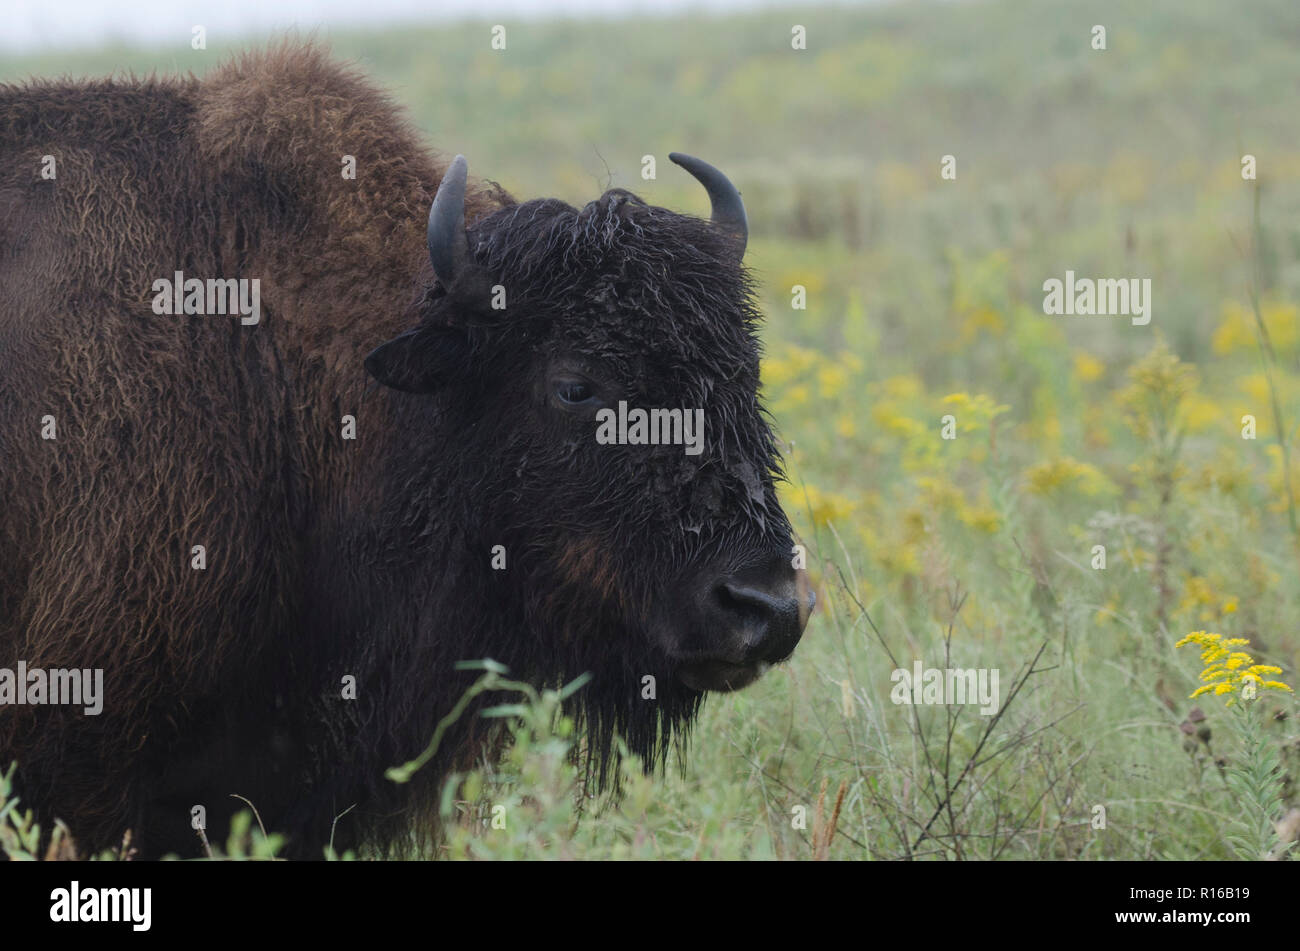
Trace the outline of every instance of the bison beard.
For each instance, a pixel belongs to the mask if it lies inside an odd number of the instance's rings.
[[[143,856],[198,853],[189,811],[202,804],[214,842],[245,796],[296,855],[319,857],[326,841],[398,854],[429,847],[441,781],[495,742],[471,708],[429,765],[400,787],[382,775],[419,752],[474,677],[455,663],[491,656],[520,678],[555,685],[590,670],[594,679],[574,700],[598,781],[609,777],[616,732],[651,764],[662,763],[709,689],[740,687],[794,649],[812,601],[790,566],[791,532],[773,492],[780,465],[759,401],[756,316],[742,263],[744,220],[738,196],[714,169],[676,156],[711,192],[714,221],[675,214],[616,188],[580,210],[553,199],[518,203],[496,185],[454,182],[465,168],[434,162],[387,98],[310,46],[288,45],[230,63],[207,78],[0,86],[0,668],[104,669],[103,714],[53,705],[0,707],[0,764],[17,759],[19,791],[46,824],[62,818],[86,852],[117,846],[128,828]],[[698,458],[670,446],[597,446],[589,411],[556,395],[554,381],[576,375],[606,402],[703,408],[709,428]],[[253,327],[223,317],[157,316],[150,307],[152,281],[179,271],[198,278],[260,279],[262,321]],[[339,438],[342,416],[355,415],[356,441]],[[344,155],[356,156],[356,180],[338,174]],[[646,675],[657,678],[657,700],[641,699]],[[494,546],[505,546],[508,569],[492,569]],[[55,156],[57,178],[41,178],[43,156]],[[206,568],[191,567],[193,545],[205,546]],[[342,698],[344,677],[356,677],[356,700]],[[45,416],[57,423],[57,439],[40,438]],[[508,295],[504,311],[488,305],[496,287]],[[428,212],[443,175],[442,213]]]

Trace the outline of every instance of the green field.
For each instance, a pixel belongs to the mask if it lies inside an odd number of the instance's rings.
[[[705,215],[704,193],[665,158],[677,148],[722,167],[743,190],[752,224],[749,255],[767,317],[764,387],[786,449],[790,481],[782,491],[818,587],[819,608],[794,659],[742,693],[709,699],[681,768],[648,779],[629,769],[622,799],[583,795],[569,727],[543,699],[513,724],[519,738],[505,760],[449,784],[447,854],[455,857],[1257,859],[1300,830],[1300,708],[1280,685],[1243,701],[1240,674],[1259,662],[1262,681],[1296,685],[1300,651],[1300,86],[1296,71],[1300,8],[1293,0],[1113,3],[997,0],[645,20],[507,21],[507,50],[489,49],[489,22],[318,37],[391,88],[431,143],[522,198],[550,195],[583,204],[613,184],[660,204]],[[0,80],[155,69],[205,71],[246,40],[192,52],[185,36],[169,51],[111,49],[0,60]],[[1043,314],[1044,280],[1077,276],[1151,279],[1151,322]],[[992,717],[972,705],[900,705],[891,701],[891,672],[923,666],[998,669],[1002,704]],[[1193,698],[1204,663],[1178,640],[1199,630],[1250,641],[1224,650],[1226,692]],[[644,154],[658,157],[658,181],[641,180]],[[791,49],[792,25],[807,27],[807,50]],[[1093,24],[1107,26],[1107,49],[1091,48]],[[956,179],[940,177],[942,156],[955,157]],[[1243,155],[1254,155],[1257,179],[1243,179]],[[806,310],[791,306],[796,284],[806,290]]]

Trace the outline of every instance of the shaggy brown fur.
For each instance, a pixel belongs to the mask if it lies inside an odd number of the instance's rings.
[[[356,412],[368,383],[358,358],[408,325],[416,275],[429,270],[424,225],[441,172],[387,97],[310,46],[289,45],[235,61],[205,79],[42,83],[0,88],[0,507],[0,666],[104,668],[109,714],[97,718],[51,706],[11,706],[0,709],[0,753],[21,760],[24,776],[61,779],[24,790],[51,815],[68,817],[90,844],[121,832],[125,805],[160,791],[136,789],[135,755],[163,747],[215,715],[200,699],[238,691],[272,648],[312,635],[298,625],[303,583],[293,559],[263,557],[303,546],[304,513],[363,484],[355,466],[384,451],[385,427],[363,424],[353,446],[339,442],[340,416]],[[159,318],[150,308],[152,280],[179,270],[189,276],[260,277],[263,317],[255,333],[228,317]],[[466,198],[469,220],[510,200],[499,190],[480,186]],[[208,570],[190,570],[190,545],[206,545]],[[40,420],[48,413],[57,421],[57,441],[39,439]],[[357,156],[357,181],[340,175],[344,154]],[[43,155],[56,158],[57,179],[40,179]],[[161,769],[177,773],[189,751],[181,749]],[[231,453],[242,445],[257,446],[261,459]]]
[[[589,670],[594,678],[574,701],[602,777],[616,731],[652,763],[689,722],[701,699],[675,665],[711,661],[718,636],[697,606],[715,578],[789,569],[790,531],[772,487],[780,466],[758,399],[756,316],[732,237],[615,189],[580,210],[550,199],[519,204],[494,185],[472,184],[466,203],[472,263],[449,289],[433,279],[424,242],[428,210],[445,165],[428,158],[390,100],[310,46],[289,45],[236,61],[205,78],[0,86],[0,667],[103,668],[104,714],[50,705],[0,707],[0,760],[17,759],[22,796],[67,823],[86,849],[114,847],[129,828],[144,855],[196,851],[189,810],[203,804],[214,841],[245,795],[299,855],[318,855],[342,812],[336,846],[369,842],[392,852],[427,844],[442,777],[483,747],[471,711],[412,783],[399,788],[382,773],[418,753],[473,677],[455,662],[492,656],[532,682],[558,684]],[[591,420],[552,408],[544,396],[556,360],[577,361],[608,391],[643,405],[705,407],[711,429],[704,454],[684,457],[679,447],[597,447]],[[260,279],[262,322],[243,327],[236,316],[155,315],[151,282],[179,270],[187,277]],[[407,354],[433,383],[419,394],[378,386],[362,369],[367,352],[418,323]],[[509,312],[492,314],[460,292],[500,281],[511,290]],[[792,651],[803,620],[763,654],[774,661]],[[490,568],[495,544],[508,548],[509,571]],[[343,415],[356,416],[357,440],[340,439]],[[340,176],[343,155],[356,156],[357,180]],[[57,179],[40,178],[43,156],[55,156]],[[206,570],[191,568],[193,545],[206,547]],[[652,703],[641,692],[647,673],[661,684]],[[357,681],[357,699],[341,698],[341,677]],[[56,420],[58,439],[41,439],[44,416]]]

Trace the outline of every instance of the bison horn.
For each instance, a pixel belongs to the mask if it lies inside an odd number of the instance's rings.
[[[444,174],[431,207],[428,224],[428,247],[435,274],[444,287],[448,287],[463,269],[469,250],[465,225],[464,204],[467,180],[467,162],[463,155],[457,155]]]
[[[686,170],[705,187],[712,203],[712,222],[739,241],[742,256],[747,242],[748,228],[746,212],[739,192],[724,174],[715,167],[697,158],[677,152],[668,154],[671,160]]]

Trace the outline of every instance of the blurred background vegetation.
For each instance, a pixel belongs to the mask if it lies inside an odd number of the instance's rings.
[[[1250,818],[1232,773],[1263,762],[1215,696],[1190,700],[1201,668],[1172,645],[1196,629],[1242,638],[1291,685],[1300,659],[1300,575],[1293,501],[1300,496],[1300,123],[1300,9],[1293,0],[1117,2],[978,0],[650,18],[507,22],[507,50],[489,49],[490,22],[319,35],[393,91],[434,148],[467,154],[472,174],[497,180],[518,197],[556,196],[581,205],[613,184],[679,210],[707,213],[700,189],[665,159],[676,148],[719,164],[743,190],[752,226],[750,254],[767,316],[765,386],[791,465],[784,498],[809,553],[821,605],[794,660],[743,693],[709,700],[683,768],[648,780],[629,773],[624,799],[589,798],[568,754],[579,741],[547,698],[524,705],[510,757],[450,783],[445,803],[453,831],[439,852],[460,857],[972,858],[1218,858],[1238,855],[1231,829]],[[206,69],[252,41],[210,38],[207,52],[114,48],[5,57],[0,79]],[[890,703],[890,671],[913,663],[1000,669],[1003,712],[984,718],[972,707],[906,707]],[[1044,316],[1042,282],[1071,270],[1081,276],[1152,279],[1152,321]],[[1274,689],[1253,706],[1276,767],[1256,811],[1286,840],[1294,829],[1300,749],[1294,695]],[[640,179],[642,155],[658,157],[658,181]],[[1242,180],[1242,155],[1256,156],[1258,180]],[[1107,50],[1091,48],[1093,24],[1107,27]],[[807,50],[790,48],[794,24],[807,28]],[[956,157],[956,180],[940,178],[942,156]],[[957,439],[939,438],[943,415],[955,417]],[[793,286],[807,289],[807,309],[792,308]],[[1242,439],[1244,415],[1256,418],[1257,439]]]

